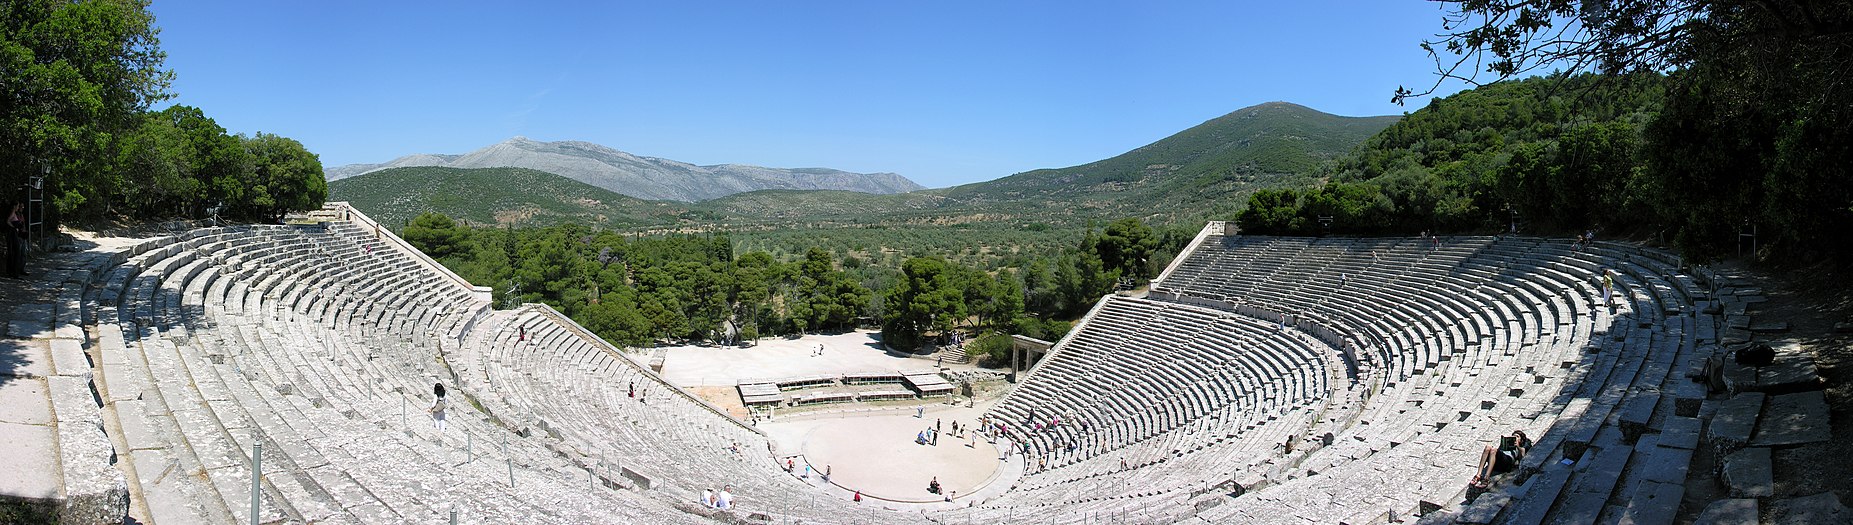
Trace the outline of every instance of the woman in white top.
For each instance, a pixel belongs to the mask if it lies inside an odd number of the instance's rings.
[[[446,405],[446,390],[441,383],[435,383],[433,391],[435,398],[434,402],[427,412],[430,413],[439,432],[445,431],[446,425],[446,417],[445,413]]]

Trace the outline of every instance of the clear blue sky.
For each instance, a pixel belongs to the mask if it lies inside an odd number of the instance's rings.
[[[1219,2],[587,2],[581,3],[334,1],[307,2],[154,0],[153,10],[180,104],[198,106],[233,133],[271,132],[300,140],[328,166],[388,160],[411,153],[462,153],[521,134],[537,140],[585,140],[637,154],[704,164],[732,163],[897,172],[931,188],[976,182],[1037,168],[1070,166],[1110,157],[1237,109],[1280,99],[1343,115],[1383,115],[1405,111],[1388,100],[1397,85],[1425,88],[1434,80],[1432,65],[1415,44],[1440,28],[1436,4],[1418,0]]]

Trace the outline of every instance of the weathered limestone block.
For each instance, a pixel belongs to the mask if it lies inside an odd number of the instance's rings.
[[[121,471],[114,467],[115,451],[103,429],[102,419],[86,376],[55,376],[48,378],[57,419],[59,454],[63,475],[65,498],[60,510],[60,523],[121,523],[128,510],[128,489]]]
[[[1765,497],[1773,495],[1773,476],[1771,450],[1766,447],[1752,447],[1740,450],[1727,456],[1724,462],[1724,480],[1732,496],[1744,498]]]

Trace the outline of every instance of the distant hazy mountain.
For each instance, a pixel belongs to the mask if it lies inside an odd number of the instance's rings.
[[[824,168],[803,168],[789,169],[730,164],[702,166],[666,159],[638,156],[593,143],[574,141],[542,142],[517,137],[462,155],[413,154],[382,164],[353,164],[326,170],[327,179],[331,181],[389,168],[423,166],[462,168],[516,167],[544,171],[607,190],[645,200],[701,201],[738,193],[765,189],[842,190],[875,194],[903,193],[925,188],[910,180],[894,173],[863,174]]]
[[[1133,216],[1159,221],[1193,222],[1232,215],[1257,188],[1310,185],[1319,164],[1351,151],[1401,117],[1344,117],[1280,101],[1240,109],[1114,157],[1078,166],[1034,170],[989,181],[938,189],[881,194],[864,190],[808,191],[781,187],[732,192],[691,204],[658,201],[643,203],[601,196],[573,180],[551,181],[527,170],[392,170],[330,184],[330,198],[352,200],[369,213],[395,213],[408,216],[430,209],[477,222],[504,224],[545,224],[565,220],[622,227],[681,227],[693,224],[762,225],[832,222],[840,224],[957,224],[998,221],[1062,225]],[[777,170],[736,166],[703,167],[635,156],[584,143],[538,143],[518,138],[468,155],[407,157],[387,164],[424,162],[454,166],[495,165],[494,157],[542,159],[561,164],[529,168],[563,176],[574,166],[637,166],[628,173],[685,176],[690,170],[780,171],[788,173],[829,173],[844,177],[876,177],[826,170]],[[495,188],[452,188],[461,185],[500,185]],[[911,190],[919,186],[893,175]]]
[[[443,166],[459,157],[459,155],[414,154],[402,157],[385,163],[371,164],[351,164],[325,169],[325,179],[330,182],[386,169],[402,167]]]
[[[469,223],[503,226],[544,226],[568,221],[608,228],[671,225],[683,221],[689,205],[666,201],[644,201],[540,171],[521,168],[459,168],[414,166],[389,168],[328,183],[330,201],[347,201],[387,225],[403,224],[424,211],[435,211]]]

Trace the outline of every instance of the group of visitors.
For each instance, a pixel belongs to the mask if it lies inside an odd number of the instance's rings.
[[[937,420],[935,427],[928,427],[917,433],[916,440],[916,444],[921,445],[926,445],[937,446],[938,439],[940,431]]]
[[[943,492],[943,489],[936,477],[933,477],[928,485],[928,492],[934,494],[939,494],[943,496],[943,500],[949,502],[956,498],[957,493],[955,490],[948,493]]]
[[[732,509],[733,495],[728,486],[724,486],[718,492],[712,489],[704,489],[701,502],[708,507],[725,510]]]

